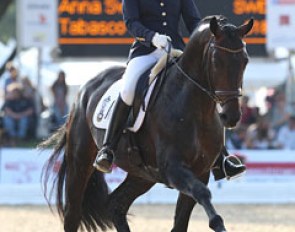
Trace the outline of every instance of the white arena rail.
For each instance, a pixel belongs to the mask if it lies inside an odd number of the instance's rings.
[[[295,203],[295,152],[284,150],[238,150],[240,151],[230,151],[243,157],[247,166],[247,171],[245,175],[235,180],[229,181],[224,180],[217,182],[211,179],[209,187],[212,192],[213,202],[218,203],[278,203]],[[42,168],[49,156],[51,150],[47,150],[41,153],[39,151],[31,149],[14,149],[2,148],[0,151],[0,204],[45,204],[46,202],[43,197],[42,186],[40,179]],[[137,200],[137,203],[176,203],[177,191],[169,189],[162,185],[158,184],[142,197]],[[120,168],[114,168],[112,174],[107,174],[106,178],[112,190],[125,178],[125,174]]]

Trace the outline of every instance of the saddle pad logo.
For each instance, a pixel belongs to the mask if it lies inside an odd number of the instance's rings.
[[[103,118],[107,118],[109,111],[110,111],[113,104],[110,107],[109,104],[111,101],[111,96],[106,97],[105,99],[103,99],[101,108],[99,112],[98,113],[97,117],[97,121],[101,121]]]
[[[92,118],[93,124],[96,128],[103,129],[107,129],[114,109],[114,106],[119,95],[120,86],[122,86],[121,82],[123,81],[119,80],[112,85],[111,86],[102,97],[100,101],[99,101]],[[137,116],[134,124],[132,127],[128,128],[129,130],[134,132],[138,131],[142,124],[144,120],[145,116],[145,111],[140,106],[140,110]],[[150,97],[155,85],[156,80],[155,82],[154,80],[153,82],[150,86],[145,98],[145,106],[147,106],[149,102]]]
[[[94,113],[93,116],[92,120],[95,127],[102,129],[107,129],[112,114],[115,103],[119,95],[119,90],[122,83],[120,79],[119,81],[117,81],[113,84],[110,87],[104,94],[98,103]]]

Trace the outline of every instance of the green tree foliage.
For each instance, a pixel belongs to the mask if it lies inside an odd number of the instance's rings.
[[[16,4],[14,0],[0,0],[0,41],[3,42],[7,42],[8,39],[12,37],[16,38]]]
[[[7,9],[12,2],[14,2],[14,0],[0,0],[0,7],[1,5],[0,10],[0,20],[1,18],[5,13],[7,10]]]

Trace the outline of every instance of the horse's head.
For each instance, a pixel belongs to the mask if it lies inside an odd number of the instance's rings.
[[[209,23],[209,28],[211,32],[209,40],[205,45],[203,59],[203,67],[206,78],[207,85],[210,92],[216,102],[220,103],[222,110],[220,113],[220,117],[225,127],[234,127],[240,119],[241,114],[239,102],[238,98],[241,94],[244,71],[248,62],[248,56],[243,38],[253,27],[253,18],[247,23],[238,27],[231,24],[225,23],[221,20],[218,21],[214,16]]]

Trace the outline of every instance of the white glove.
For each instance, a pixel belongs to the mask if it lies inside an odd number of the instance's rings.
[[[160,49],[166,48],[168,45],[168,40],[171,41],[171,38],[168,36],[157,33],[156,33],[152,39],[152,44],[156,47]]]

